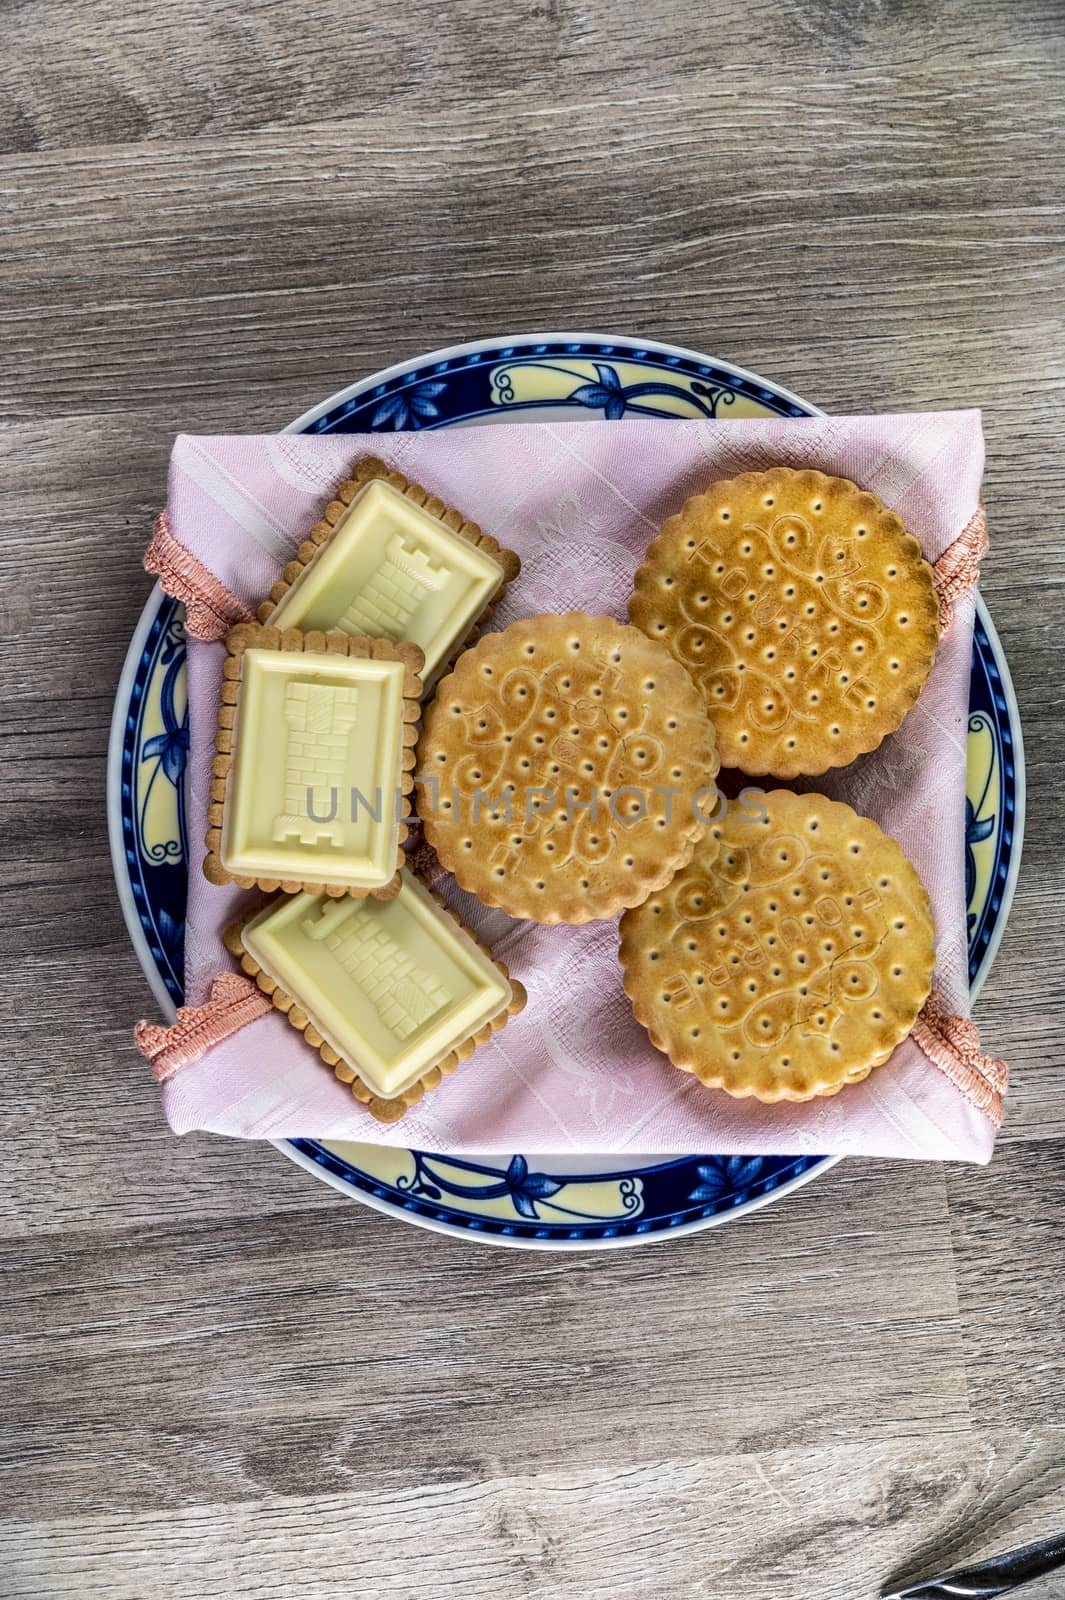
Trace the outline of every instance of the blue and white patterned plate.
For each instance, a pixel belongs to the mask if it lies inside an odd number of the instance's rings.
[[[781,1197],[834,1164],[837,1158],[697,1155],[674,1159],[628,1156],[623,1170],[591,1157],[457,1159],[413,1150],[302,1140],[277,1142],[283,1153],[351,1197],[424,1227],[498,1244],[537,1248],[604,1248],[661,1238],[710,1226]],[[601,335],[570,334],[522,337],[457,346],[390,369],[334,396],[290,425],[289,432],[347,433],[564,418],[807,416],[821,413],[785,390],[737,368],[676,347]],[[116,881],[130,936],[154,994],[169,1017],[183,998],[183,935],[189,850],[184,805],[188,744],[183,607],[155,589],[132,639],[116,697],[109,752],[109,828]],[[1005,926],[1019,864],[1024,814],[1024,769],[1018,710],[1002,649],[979,598],[971,672],[965,843],[970,979],[975,994],[986,977]]]

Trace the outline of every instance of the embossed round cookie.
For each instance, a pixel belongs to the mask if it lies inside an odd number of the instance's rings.
[[[825,797],[774,790],[744,806],[734,801],[672,882],[622,918],[620,956],[625,987],[637,1018],[674,1065],[737,1097],[798,1101],[829,1095],[868,1076],[909,1032],[931,988],[935,956],[933,924],[926,890],[899,846],[870,820]]]
[[[637,574],[628,612],[633,623],[667,648],[691,673],[712,712],[722,764],[751,775],[814,776],[875,748],[899,723],[918,697],[930,671],[939,637],[938,603],[931,569],[899,517],[854,483],[813,471],[778,467],[715,483],[665,523]]]
[[[711,719],[690,677],[661,646],[615,619],[574,612],[517,621],[462,654],[425,714],[416,775],[417,806],[427,839],[463,888],[512,915],[547,923],[581,923],[614,915],[664,885],[689,856],[715,807],[718,763]]]

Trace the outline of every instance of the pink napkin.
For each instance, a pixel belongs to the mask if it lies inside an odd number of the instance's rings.
[[[984,452],[979,412],[854,418],[537,423],[369,436],[180,437],[173,448],[167,521],[153,545],[155,565],[171,590],[191,600],[190,629],[219,638],[227,622],[256,608],[359,455],[375,453],[467,514],[522,556],[523,571],[495,613],[492,627],[545,610],[581,609],[623,617],[635,569],[662,521],[714,478],[785,462],[852,478],[898,510],[942,576],[955,569],[953,614],[925,692],[898,732],[847,770],[813,784],[873,818],[902,844],[930,892],[937,928],[937,996],[946,1024],[900,1045],[888,1064],[834,1098],[770,1107],[708,1091],[660,1056],[632,1017],[618,969],[616,922],[546,928],[485,909],[437,868],[433,883],[526,986],[530,1000],[523,1014],[393,1127],[375,1122],[277,1012],[260,1015],[166,1078],[164,1109],[175,1132],[202,1129],[248,1138],[329,1137],[453,1152],[851,1153],[987,1161],[993,1148],[1001,1073],[979,1053],[969,1017],[963,855],[967,703],[974,601],[956,574],[966,535],[978,519]],[[191,867],[185,948],[188,1004],[206,1002],[214,975],[233,968],[219,934],[250,896],[206,883],[200,869],[223,645],[189,637]]]

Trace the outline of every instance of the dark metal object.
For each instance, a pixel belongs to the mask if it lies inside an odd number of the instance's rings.
[[[994,1600],[1021,1585],[1043,1576],[1065,1565],[1065,1534],[1028,1545],[980,1563],[965,1567],[883,1595],[882,1600]]]

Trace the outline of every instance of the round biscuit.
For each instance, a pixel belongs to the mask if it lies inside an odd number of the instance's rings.
[[[775,790],[743,805],[734,801],[670,884],[620,920],[620,954],[624,985],[637,1017],[656,1047],[706,1086],[768,1102],[829,1096],[867,1076],[906,1037],[931,989],[935,956],[933,923],[926,890],[898,844],[851,808],[818,795]]]
[[[938,601],[931,568],[899,516],[852,482],[813,471],[777,467],[715,483],[665,523],[636,575],[628,612],[633,623],[670,650],[694,677],[713,715],[722,764],[750,775],[813,776],[848,763],[892,732],[918,697],[932,666],[939,635]]]
[[[714,809],[718,766],[713,729],[702,699],[686,671],[660,646],[613,618],[575,612],[517,621],[463,653],[426,711],[419,749],[416,802],[428,842],[462,887],[514,916],[546,923],[581,923],[614,915],[664,885],[690,855]]]

